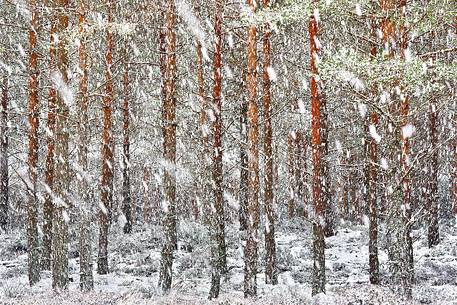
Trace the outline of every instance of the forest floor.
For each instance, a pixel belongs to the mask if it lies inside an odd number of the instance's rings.
[[[157,286],[160,261],[161,228],[152,226],[127,236],[121,235],[120,228],[115,227],[110,242],[110,274],[105,276],[95,275],[95,291],[88,294],[80,293],[78,287],[78,259],[76,233],[72,233],[74,242],[70,245],[70,286],[68,292],[58,294],[51,291],[51,275],[49,271],[42,272],[42,280],[31,289],[27,283],[27,260],[24,232],[17,231],[7,235],[0,235],[0,304],[38,304],[42,305],[63,304],[135,304],[310,304],[317,305],[436,304],[457,305],[457,225],[441,226],[441,243],[433,249],[427,248],[426,231],[420,230],[414,231],[415,269],[415,283],[412,301],[404,301],[387,286],[387,254],[380,250],[380,256],[382,284],[378,286],[369,285],[368,276],[368,226],[343,224],[338,227],[337,235],[326,239],[327,294],[312,298],[310,284],[312,267],[310,226],[305,221],[293,220],[280,223],[276,231],[279,274],[279,284],[274,286],[265,284],[262,260],[264,253],[262,239],[259,255],[258,300],[243,300],[243,255],[239,231],[235,225],[227,226],[228,261],[229,273],[222,283],[220,299],[211,302],[207,301],[210,282],[207,231],[202,225],[181,220],[179,232],[179,249],[175,254],[173,269],[173,289],[167,297],[161,297]],[[385,241],[381,238],[379,247],[383,248]]]

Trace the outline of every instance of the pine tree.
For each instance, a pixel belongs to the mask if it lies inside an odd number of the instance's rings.
[[[400,112],[402,128],[402,145],[401,150],[402,172],[403,205],[405,208],[405,212],[403,213],[404,237],[405,247],[403,260],[405,260],[402,270],[402,284],[405,295],[409,298],[412,298],[412,289],[414,274],[413,249],[412,230],[411,216],[412,218],[411,197],[410,168],[410,148],[409,137],[404,129],[409,127],[410,105],[408,96],[403,87],[400,96]],[[406,53],[408,46],[408,32],[406,16],[407,4],[406,0],[400,0],[400,20],[401,24],[400,29],[400,57],[404,60],[406,60]]]
[[[369,219],[369,262],[370,284],[379,284],[379,270],[378,247],[378,219],[377,196],[377,144],[375,139],[371,138],[369,141],[368,153],[369,157],[368,172],[369,175],[368,180],[368,197]],[[378,125],[378,118],[376,112],[372,111],[370,118],[370,123],[375,129]]]
[[[122,158],[123,166],[122,179],[123,183],[122,196],[122,209],[125,219],[125,223],[123,227],[124,233],[131,233],[132,229],[131,195],[130,176],[130,141],[129,118],[130,114],[129,109],[129,57],[128,42],[127,38],[124,38],[123,55],[124,76],[123,79],[123,117],[123,153]]]
[[[210,234],[212,239],[211,243],[212,271],[211,288],[209,298],[217,298],[219,294],[221,274],[225,273],[227,268],[226,256],[225,233],[225,223],[223,193],[223,177],[222,156],[223,152],[222,147],[222,73],[222,26],[223,20],[224,0],[217,0],[216,5],[214,29],[215,35],[215,43],[213,64],[214,74],[213,101],[213,106],[215,119],[213,123],[213,171],[214,205],[214,209],[211,207],[211,224],[212,229]]]
[[[438,110],[436,101],[433,100],[430,105],[429,115],[430,127],[431,157],[431,161],[429,165],[429,170],[430,176],[428,182],[428,199],[427,197],[428,205],[429,221],[428,228],[428,246],[431,247],[436,246],[439,242],[438,210],[438,200],[439,202],[438,193],[438,160],[439,156],[438,141]]]
[[[43,227],[43,239],[42,268],[45,270],[51,270],[52,236],[52,222],[54,206],[53,198],[52,194],[54,178],[55,164],[54,156],[55,152],[55,136],[56,110],[57,92],[54,84],[51,84],[48,93],[48,104],[47,127],[46,139],[47,145],[47,150],[45,168],[45,182],[48,191],[45,194],[45,200],[43,208],[43,216],[44,220]],[[50,73],[56,72],[56,64],[57,48],[56,43],[57,23],[57,19],[53,13],[51,16],[50,39],[49,55],[50,59],[49,65],[51,70]]]
[[[296,204],[295,200],[296,186],[295,174],[296,170],[295,143],[296,145],[295,138],[295,132],[289,132],[287,140],[288,146],[288,163],[287,161],[288,175],[288,217],[291,218],[295,216],[295,212]]]
[[[8,232],[9,222],[9,192],[8,149],[8,114],[9,94],[9,90],[8,86],[9,82],[8,72],[6,70],[2,82],[1,102],[0,125],[0,177],[1,181],[0,188],[0,232]]]
[[[176,25],[175,4],[173,0],[167,0],[166,25],[166,59],[165,82],[165,97],[163,103],[162,117],[163,127],[163,156],[167,164],[163,170],[164,196],[164,217],[163,221],[165,234],[165,238],[161,254],[161,263],[159,283],[161,288],[164,293],[168,292],[171,288],[172,278],[173,250],[177,248],[176,223],[176,180],[174,167],[176,162],[176,95],[176,80],[177,76],[176,55],[176,34],[175,29]]]
[[[92,198],[87,176],[88,166],[88,153],[89,131],[88,108],[89,104],[88,91],[88,70],[87,31],[87,0],[80,0],[78,8],[79,33],[80,37],[79,54],[79,68],[81,73],[79,83],[78,112],[78,134],[79,138],[78,147],[79,185],[80,212],[79,227],[80,285],[80,289],[84,291],[92,290],[94,286],[92,266],[93,266],[92,257],[92,236],[91,232]]]
[[[34,0],[29,0],[29,9],[31,14],[31,18],[28,32],[29,48],[29,62],[28,66],[29,78],[29,89],[28,120],[30,128],[29,133],[28,173],[29,178],[27,210],[27,233],[28,255],[28,271],[29,283],[31,286],[37,283],[40,279],[40,253],[38,235],[38,218],[37,183],[38,144],[39,110],[39,73],[38,64],[39,60],[38,51],[38,36],[39,18],[37,8],[38,1]]]
[[[265,277],[266,283],[277,284],[276,248],[275,239],[275,212],[273,188],[274,169],[272,143],[273,139],[272,121],[271,117],[272,113],[271,98],[271,84],[269,70],[271,67],[271,52],[270,37],[271,33],[269,24],[265,22],[264,26],[263,49],[263,95],[264,117],[264,143],[265,165],[264,181],[265,227],[265,240],[266,258]],[[269,8],[269,0],[263,0],[263,8]]]
[[[317,37],[318,27],[317,21],[315,16],[311,14],[309,23],[311,68],[311,99],[312,121],[312,141],[313,169],[313,195],[315,218],[313,221],[313,266],[312,289],[312,294],[315,295],[319,293],[325,292],[325,249],[324,222],[325,204],[322,189],[322,155],[321,105],[318,84],[318,71],[316,63],[316,58],[318,55],[319,49],[316,41]]]
[[[52,285],[53,289],[67,289],[69,280],[68,271],[68,228],[69,216],[66,210],[70,207],[69,196],[70,177],[69,158],[69,103],[71,102],[65,94],[65,89],[68,85],[68,68],[67,31],[69,23],[69,18],[67,14],[69,6],[69,0],[58,0],[56,3],[58,9],[57,24],[57,32],[59,36],[57,47],[56,62],[57,70],[53,72],[52,77],[55,84],[58,89],[56,104],[56,149],[55,180],[53,185],[56,196],[54,202],[52,224],[52,251],[51,255]]]
[[[367,166],[366,195],[369,212],[369,264],[370,284],[379,284],[379,269],[378,246],[378,212],[377,193],[378,171],[377,167],[378,161],[378,149],[376,140],[370,134],[370,127],[375,130],[378,128],[378,116],[375,109],[373,109],[370,114],[368,130],[366,130],[366,150]],[[370,55],[371,59],[374,60],[377,54],[376,37],[376,22],[373,17],[370,21],[371,27],[370,32],[370,36],[373,41],[371,46]],[[377,92],[376,88],[372,88],[375,95]]]
[[[256,279],[257,271],[258,249],[259,231],[258,233],[259,221],[259,164],[258,157],[259,153],[258,148],[258,117],[257,94],[257,46],[257,29],[255,25],[249,25],[248,32],[248,56],[247,79],[248,101],[248,165],[249,173],[248,188],[247,223],[247,239],[245,249],[244,297],[253,297],[257,295],[257,286]],[[252,0],[248,0],[248,4],[252,12],[256,12],[256,3]]]
[[[101,191],[101,201],[99,215],[99,223],[100,224],[98,258],[97,265],[99,274],[106,274],[109,272],[108,263],[108,238],[113,202],[113,172],[114,160],[113,151],[114,147],[112,129],[112,119],[114,90],[113,85],[113,70],[112,72],[113,58],[114,40],[112,30],[110,26],[113,21],[114,0],[107,0],[106,3],[108,18],[108,24],[106,40],[107,46],[105,58],[106,69],[105,72],[105,95],[103,99],[103,113],[104,117],[103,124],[102,147],[102,168]]]

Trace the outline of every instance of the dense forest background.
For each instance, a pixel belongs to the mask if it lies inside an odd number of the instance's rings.
[[[457,271],[457,195],[456,2],[452,0],[265,0],[261,1],[187,0],[148,1],[126,0],[0,0],[1,141],[0,154],[0,277],[3,296],[12,302],[49,301],[47,291],[70,291],[84,299],[92,289],[111,296],[94,295],[94,299],[138,303],[139,299],[119,299],[119,295],[142,292],[140,299],[161,303],[198,303],[219,298],[223,302],[251,302],[341,304],[356,302],[389,302],[451,304]],[[78,294],[73,283],[87,293]],[[132,284],[138,279],[142,289]],[[435,292],[426,292],[429,284]]]

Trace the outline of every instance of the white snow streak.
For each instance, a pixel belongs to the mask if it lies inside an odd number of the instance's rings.
[[[358,103],[358,109],[360,114],[362,118],[366,118],[367,108],[366,104],[362,103]]]
[[[64,80],[61,73],[59,71],[55,71],[51,73],[51,80],[59,94],[67,105],[67,106],[71,106],[74,102],[74,96],[72,91]]]
[[[361,7],[359,3],[356,3],[355,10],[355,11],[358,16],[362,16],[362,12]]]
[[[408,124],[402,127],[402,134],[404,139],[406,139],[410,138],[414,135],[415,131],[415,126],[410,124]]]
[[[276,72],[273,67],[269,66],[267,67],[267,71],[270,81],[275,82],[277,81],[277,76]]]
[[[369,132],[371,137],[378,143],[380,142],[382,137],[378,134],[375,126],[371,124],[370,126],[369,124]]]
[[[192,13],[192,9],[188,3],[184,0],[176,0],[176,8],[179,15],[185,22],[187,26],[196,39],[201,43],[202,47],[202,51],[204,59],[208,61],[210,60],[208,54],[207,55],[206,38],[207,36],[197,17]]]

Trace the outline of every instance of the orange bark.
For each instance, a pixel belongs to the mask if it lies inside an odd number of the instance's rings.
[[[257,294],[256,276],[257,270],[258,244],[259,208],[259,189],[258,138],[258,119],[257,92],[257,75],[256,71],[257,63],[257,50],[256,46],[257,40],[257,30],[255,25],[250,25],[248,31],[248,56],[247,79],[248,101],[248,163],[249,175],[248,186],[247,229],[247,240],[245,250],[245,266],[244,293],[245,297],[251,297]],[[248,0],[248,5],[253,13],[256,9],[255,1]]]
[[[313,194],[315,217],[313,224],[313,255],[314,261],[312,291],[313,295],[320,293],[325,292],[325,256],[324,251],[325,247],[324,230],[324,212],[325,207],[322,189],[322,156],[321,113],[321,105],[317,82],[318,72],[316,61],[319,50],[316,43],[318,28],[317,22],[314,16],[312,15],[309,22],[310,44],[311,89],[311,102],[312,124],[312,133],[311,137],[313,166]]]
[[[113,168],[114,164],[113,149],[112,121],[113,103],[113,76],[112,71],[114,42],[113,33],[109,27],[107,30],[107,48],[105,56],[105,62],[106,66],[105,75],[105,95],[103,99],[103,121],[102,144],[102,168],[101,191],[101,203],[103,208],[99,212],[100,231],[99,240],[99,249],[97,266],[99,274],[106,274],[109,272],[108,267],[108,237],[109,225],[111,221],[111,212],[113,200]],[[109,24],[113,22],[113,0],[107,0],[107,10]]]
[[[39,116],[39,87],[38,78],[39,80],[37,41],[37,32],[39,24],[38,13],[36,8],[37,0],[30,0],[29,5],[31,13],[31,21],[28,34],[29,44],[29,91],[28,120],[30,128],[29,130],[28,161],[28,174],[30,182],[28,186],[29,196],[27,206],[27,241],[29,250],[28,253],[28,268],[29,284],[33,285],[40,280],[39,251],[38,230],[37,224],[38,220],[38,204],[36,194],[37,174],[38,152],[38,138]]]
[[[277,284],[276,253],[275,236],[275,218],[274,203],[273,184],[274,172],[272,142],[273,138],[272,121],[271,117],[272,113],[271,98],[271,84],[268,69],[271,65],[271,52],[270,37],[271,33],[269,24],[265,23],[264,27],[263,48],[263,95],[264,117],[264,144],[265,164],[264,183],[265,187],[264,198],[266,223],[265,228],[266,268],[265,266],[266,279],[266,283]],[[264,8],[268,8],[270,0],[263,0],[263,4]]]

